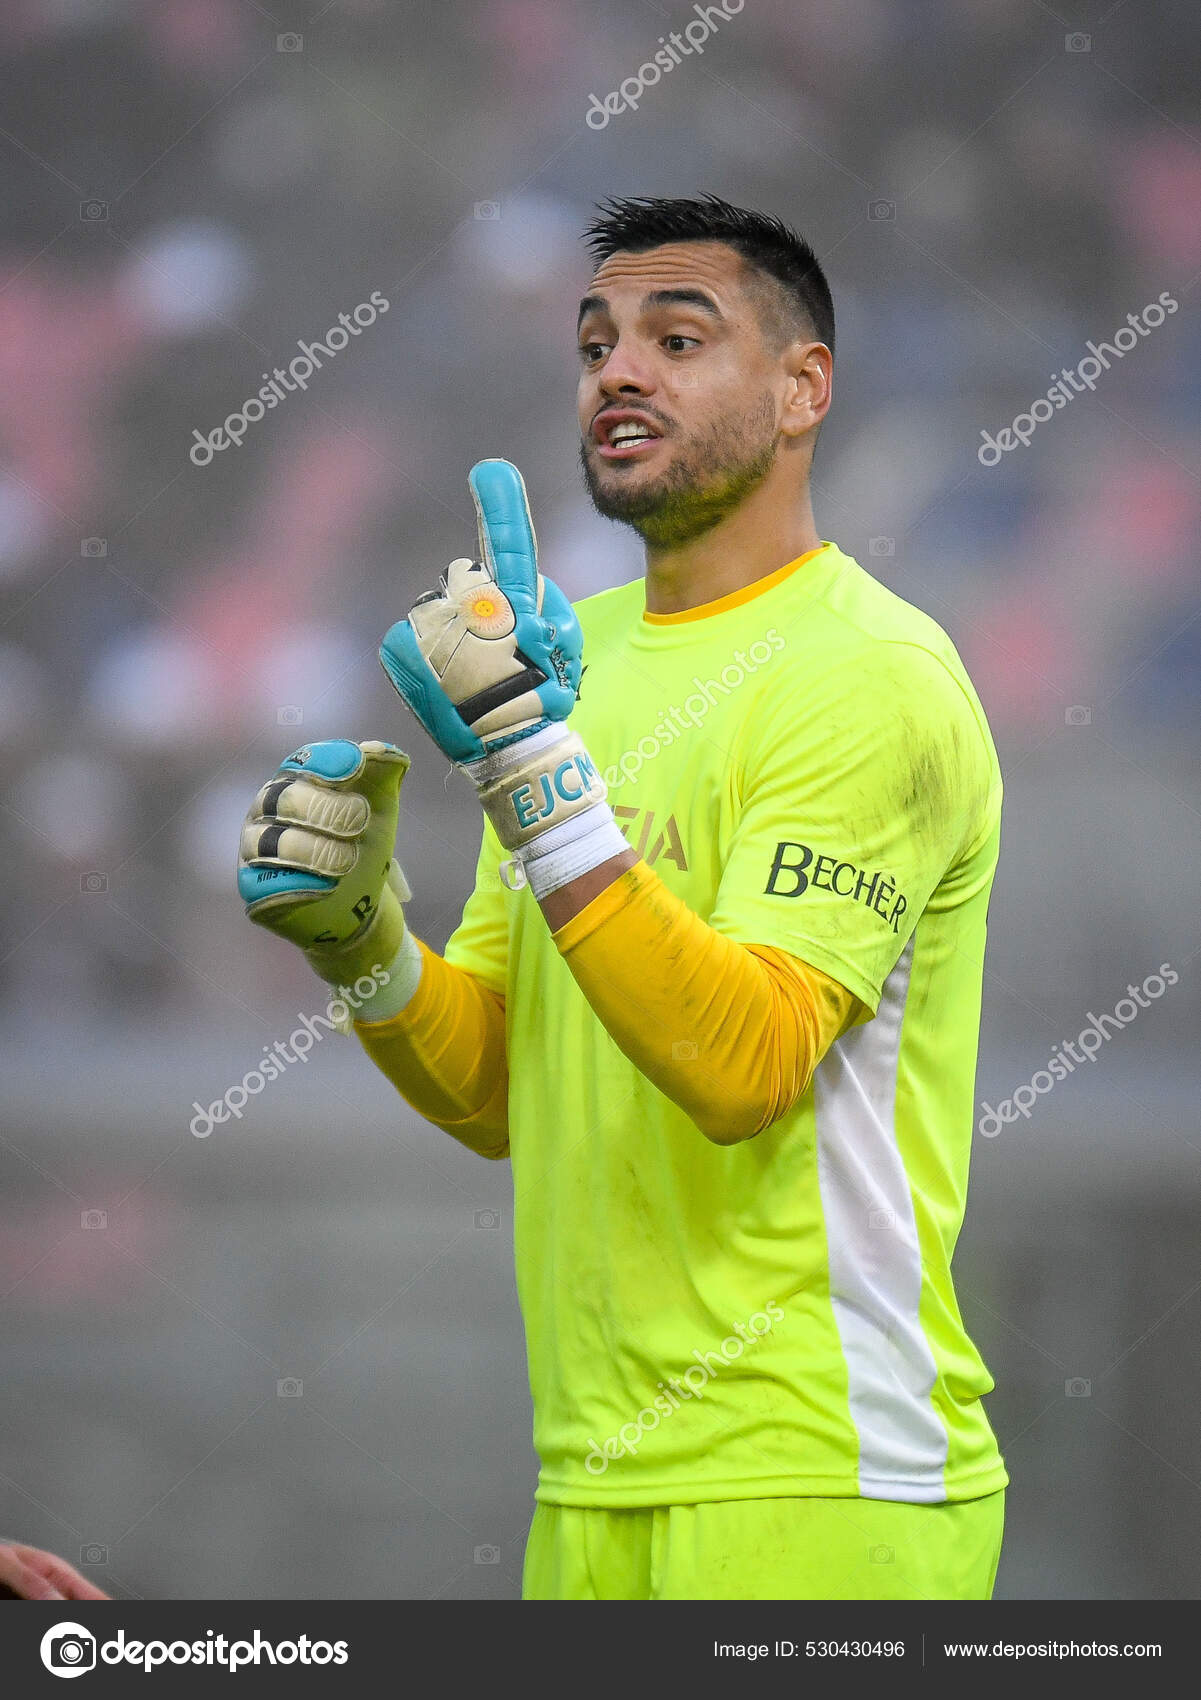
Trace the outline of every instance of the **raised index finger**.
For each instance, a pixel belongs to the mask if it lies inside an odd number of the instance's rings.
[[[516,466],[500,458],[477,462],[468,477],[477,516],[481,554],[497,582],[516,607],[537,611],[537,545],[524,482]]]

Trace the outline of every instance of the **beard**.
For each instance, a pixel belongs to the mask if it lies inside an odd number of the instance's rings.
[[[659,548],[681,546],[704,534],[733,512],[766,477],[774,464],[779,439],[772,396],[766,393],[737,421],[725,416],[678,448],[670,466],[659,478],[641,478],[625,487],[623,468],[590,462],[587,445],[581,442],[580,457],[585,482],[594,507],[603,516],[631,526],[648,545]],[[607,475],[612,481],[602,487],[601,478]]]

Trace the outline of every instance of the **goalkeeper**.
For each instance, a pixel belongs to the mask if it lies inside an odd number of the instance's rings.
[[[642,535],[647,576],[572,605],[540,571],[523,481],[506,461],[483,461],[470,473],[480,543],[385,636],[380,656],[396,691],[476,789],[485,815],[475,888],[442,957],[407,929],[394,846],[406,756],[391,743],[330,741],[297,751],[257,795],[243,830],[239,884],[251,919],[294,942],[332,985],[384,968],[388,979],[354,1023],[366,1053],[419,1113],[483,1157],[513,1161],[516,1260],[541,1468],[523,1582],[527,1598],[982,1598],[993,1590],[1007,1475],[980,1401],[993,1384],[961,1322],[949,1267],[965,1204],[987,903],[997,856],[1002,782],[979,700],[947,635],[816,533],[808,488],[814,441],[830,402],[834,331],[829,289],[811,249],[781,222],[708,198],[609,202],[589,230],[597,267],[579,316],[581,459],[594,506]]]

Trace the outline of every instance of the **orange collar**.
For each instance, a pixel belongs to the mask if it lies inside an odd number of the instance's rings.
[[[832,546],[829,542],[824,542],[815,549],[809,551],[766,576],[721,597],[692,608],[669,614],[657,614],[644,610],[642,617],[646,623],[657,626],[675,625],[708,618],[755,599],[788,577],[801,566]]]

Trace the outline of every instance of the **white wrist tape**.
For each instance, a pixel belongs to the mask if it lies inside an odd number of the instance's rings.
[[[416,940],[411,932],[406,929],[401,945],[387,971],[387,980],[371,997],[363,1001],[354,1013],[353,1019],[357,1022],[382,1022],[403,1011],[417,991],[423,972],[423,958]]]
[[[630,848],[628,842],[618,826],[608,804],[603,802],[535,839],[517,856],[536,901]]]

